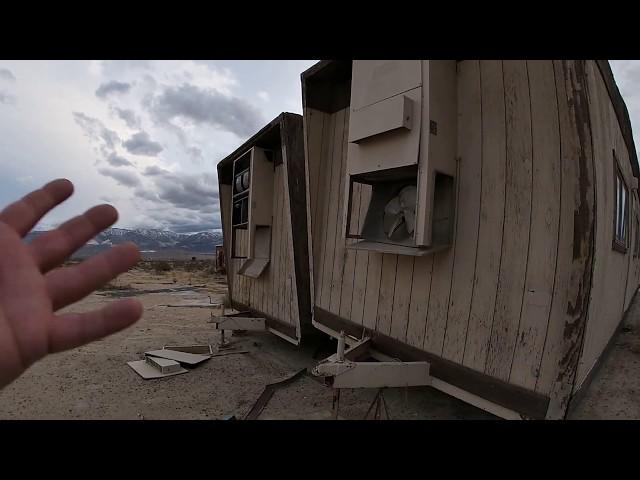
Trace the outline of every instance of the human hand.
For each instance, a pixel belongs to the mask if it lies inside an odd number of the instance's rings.
[[[132,243],[118,245],[77,265],[56,269],[74,252],[99,233],[116,222],[118,215],[116,210],[108,205],[97,206],[63,224],[56,229],[40,235],[30,244],[24,243],[23,238],[47,212],[71,196],[73,189],[72,182],[60,178],[29,194],[0,212],[0,388],[14,380],[36,361],[48,354],[77,347],[120,330],[132,324],[142,316],[142,305],[138,300],[129,299],[116,301],[101,309],[85,313],[56,315],[56,311],[83,298],[136,264],[140,256],[137,246]]]

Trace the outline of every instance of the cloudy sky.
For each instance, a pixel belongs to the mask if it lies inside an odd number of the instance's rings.
[[[161,228],[183,233],[219,229],[216,163],[282,111],[301,113],[300,73],[316,61],[0,61],[0,207],[56,177],[70,178],[76,186],[75,196],[46,217],[37,228],[51,228],[94,204],[109,202],[120,211],[119,228]],[[640,61],[611,61],[614,75],[628,106],[634,130],[636,144],[640,146]]]
[[[160,228],[186,233],[220,228],[217,192],[216,164],[282,111],[301,113],[300,73],[316,61],[0,61],[0,208],[54,178],[67,177],[77,186],[73,198],[48,215],[37,228],[51,228],[94,204],[111,203],[120,211],[120,218],[116,226],[124,228]]]

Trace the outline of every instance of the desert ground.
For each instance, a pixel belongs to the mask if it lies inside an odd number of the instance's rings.
[[[317,362],[332,353],[335,345],[328,341],[300,347],[294,346],[271,334],[250,332],[229,338],[233,349],[248,352],[214,357],[184,374],[159,379],[143,380],[126,363],[143,358],[143,352],[169,345],[211,344],[215,352],[221,336],[209,319],[216,309],[166,306],[192,303],[223,303],[226,295],[226,278],[213,273],[208,260],[175,262],[144,262],[109,285],[66,310],[84,311],[96,308],[121,296],[135,296],[145,305],[145,312],[142,320],[126,330],[83,347],[49,356],[33,365],[25,374],[0,392],[0,419],[186,419],[213,420],[233,417],[240,420],[249,412],[267,384],[275,382]],[[636,301],[627,317],[627,323],[585,397],[571,416],[580,419],[640,419],[640,338],[637,319],[640,315],[640,308]],[[431,388],[387,389],[385,398],[391,419],[492,419],[496,417]],[[330,388],[308,376],[302,376],[275,392],[258,419],[332,419],[333,394]],[[376,392],[367,390],[342,390],[338,419],[363,419]]]

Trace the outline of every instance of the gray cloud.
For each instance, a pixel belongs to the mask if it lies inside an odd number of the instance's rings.
[[[143,175],[150,176],[165,175],[169,175],[172,173],[169,171],[161,168],[154,165],[153,166],[149,166],[144,170]]]
[[[215,177],[211,174],[194,175],[188,174],[180,175],[163,175],[155,178],[159,198],[170,203],[176,207],[194,210],[200,210],[218,202],[218,192],[215,183]]]
[[[105,127],[101,121],[95,118],[86,115],[80,112],[73,112],[73,116],[75,121],[81,128],[86,136],[93,142],[99,144],[102,153],[106,156],[113,150],[120,141],[120,139],[117,133]]]
[[[198,175],[194,174],[174,173],[156,166],[149,166],[141,173],[152,179],[155,189],[154,193],[140,189],[133,192],[136,196],[149,200],[161,200],[177,208],[206,213],[211,212],[211,207],[218,204],[218,191],[215,175],[207,173]]]
[[[115,180],[120,184],[124,186],[131,187],[135,187],[140,185],[140,181],[137,175],[133,172],[126,170],[110,168],[103,167],[97,170],[102,175],[113,178]]]
[[[154,156],[161,152],[163,148],[159,143],[152,141],[147,133],[142,131],[135,134],[128,140],[123,143],[123,146],[132,154],[139,155]]]
[[[129,128],[135,129],[139,129],[141,124],[139,118],[134,111],[126,109],[122,109],[117,107],[112,107],[112,111],[121,119],[126,123]]]
[[[95,95],[100,98],[104,98],[109,95],[114,93],[121,94],[126,93],[131,89],[131,84],[122,82],[114,81],[110,81],[102,84],[99,87],[95,92]]]
[[[157,223],[161,224],[163,228],[179,233],[188,233],[197,232],[221,228],[221,224],[219,215],[181,210],[168,211],[164,210],[153,210],[148,212],[148,218]]]
[[[183,84],[183,86],[166,88],[162,94],[148,101],[152,116],[160,123],[170,123],[173,119],[181,117],[198,124],[206,123],[223,130],[231,132],[243,138],[255,133],[264,122],[258,109],[242,99],[224,96],[214,90],[202,89],[193,85]]]
[[[159,200],[158,195],[154,192],[146,189],[142,187],[138,187],[134,192],[134,195],[140,198],[154,202],[158,202]]]
[[[8,69],[4,68],[0,68],[0,79],[10,81],[14,81],[17,79],[16,78],[12,72]]]
[[[112,153],[106,157],[106,161],[110,164],[115,167],[126,166],[134,166],[129,160],[114,153]]]

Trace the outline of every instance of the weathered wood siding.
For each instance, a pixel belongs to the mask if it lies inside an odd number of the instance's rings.
[[[588,92],[594,155],[594,166],[596,173],[596,199],[597,221],[593,274],[589,313],[581,359],[579,365],[575,390],[580,387],[618,326],[638,287],[639,259],[633,256],[633,246],[637,233],[635,220],[638,214],[637,194],[630,191],[632,201],[629,213],[629,226],[631,234],[628,250],[624,253],[614,250],[612,246],[614,231],[614,214],[615,198],[614,194],[615,168],[614,151],[626,183],[630,188],[633,178],[629,155],[618,120],[601,73],[594,62],[587,62]]]
[[[573,275],[587,260],[581,252],[578,261],[573,257],[574,211],[582,200],[578,193],[578,149],[573,107],[567,98],[565,64],[549,61],[488,61],[466,60],[458,63],[458,157],[456,222],[454,242],[448,250],[421,258],[345,249],[340,230],[342,216],[349,108],[329,114],[307,108],[305,112],[307,146],[315,145],[315,154],[308,148],[313,263],[314,305],[341,317],[376,330],[408,344],[505,381],[547,395],[553,390],[566,341],[568,286]],[[355,191],[361,218],[367,210],[367,192]]]
[[[228,258],[227,262],[230,296],[232,301],[239,303],[289,325],[297,327],[298,307],[294,270],[289,195],[286,186],[286,169],[283,163],[275,167],[274,178],[273,215],[270,262],[264,273],[257,280],[236,273],[245,260],[237,258]],[[231,188],[221,188],[220,195],[225,238],[230,238],[229,215]],[[238,242],[248,242],[246,231],[236,231]],[[248,251],[248,245],[240,247]]]

